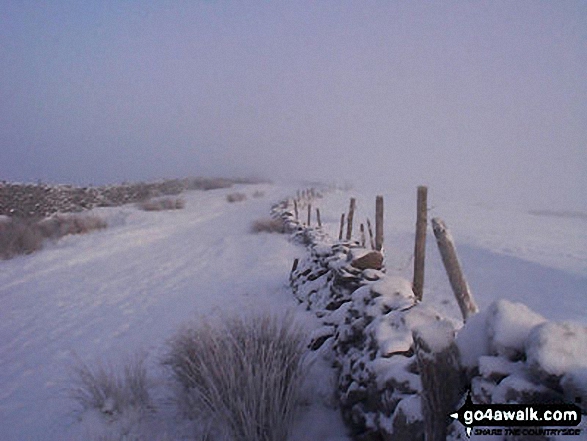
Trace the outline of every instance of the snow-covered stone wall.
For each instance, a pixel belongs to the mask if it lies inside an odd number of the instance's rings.
[[[333,240],[320,229],[308,227],[295,218],[291,201],[284,201],[273,208],[273,216],[281,218],[293,239],[306,246],[309,253],[300,261],[295,263],[290,276],[290,282],[294,295],[320,318],[324,326],[313,335],[310,347],[330,355],[334,366],[338,368],[338,396],[344,418],[358,440],[424,440],[425,421],[431,419],[425,410],[431,406],[423,387],[424,373],[421,346],[425,345],[430,353],[443,350],[457,367],[456,372],[448,372],[446,382],[440,386],[454,389],[445,393],[447,410],[456,411],[457,401],[470,388],[474,403],[582,403],[584,411],[587,399],[587,328],[574,324],[558,324],[549,322],[523,305],[500,300],[474,316],[458,331],[435,311],[416,301],[409,281],[385,274],[379,253],[361,247],[358,242]],[[448,439],[458,439],[462,430],[457,421],[447,428]]]
[[[578,324],[550,322],[524,305],[503,300],[498,300],[479,313],[471,317],[458,333],[457,342],[461,355],[461,363],[468,375],[473,401],[480,404],[501,403],[576,403],[587,412],[587,328]]]
[[[290,210],[291,206],[286,201],[274,207],[273,214],[281,218],[294,239],[308,247],[309,254],[298,263],[291,273],[290,280],[294,295],[320,318],[324,326],[314,333],[310,346],[312,350],[320,350],[331,355],[333,364],[338,368],[338,395],[343,415],[357,440],[424,440],[424,426],[421,408],[421,383],[413,336],[414,331],[424,325],[440,321],[441,317],[434,311],[416,301],[410,283],[404,279],[388,276],[381,270],[382,258],[381,253],[363,248],[356,242],[333,241],[318,228],[308,228],[297,221]],[[451,328],[450,339],[455,338]]]

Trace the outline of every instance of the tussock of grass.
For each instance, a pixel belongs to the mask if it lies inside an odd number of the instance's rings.
[[[170,210],[183,209],[185,206],[185,202],[183,199],[175,198],[160,198],[148,200],[138,204],[139,208],[145,211],[157,211]]]
[[[240,202],[246,200],[247,197],[246,194],[238,192],[233,192],[235,193],[231,193],[226,196],[227,201],[231,203],[236,202]]]
[[[0,259],[9,259],[21,254],[29,254],[42,249],[44,240],[49,239],[56,240],[64,236],[72,234],[84,234],[96,230],[106,228],[107,224],[104,220],[96,216],[76,214],[57,214],[50,217],[37,221],[26,219],[3,217],[0,220]]]
[[[44,238],[57,239],[66,235],[79,234],[85,234],[95,230],[103,229],[107,227],[107,223],[101,218],[96,216],[76,214],[57,214],[47,218],[43,219],[36,224]]]
[[[285,230],[283,221],[279,219],[265,218],[263,219],[259,219],[253,222],[250,230],[254,233],[266,232],[271,233],[285,233]]]
[[[79,360],[76,365],[72,368],[71,375],[72,386],[69,390],[69,396],[80,405],[82,410],[96,410],[106,416],[115,417],[130,409],[145,411],[152,408],[148,387],[147,373],[144,365],[145,357],[141,354],[128,361],[122,368],[121,372],[112,367],[105,367],[102,363],[91,367]]]
[[[291,427],[301,392],[304,372],[305,336],[290,316],[281,317],[263,315],[247,318],[234,318],[215,325],[209,323],[181,330],[170,342],[170,348],[164,364],[169,367],[177,386],[177,400],[186,415],[194,418],[203,413],[207,414],[229,432],[233,439],[252,441],[281,441],[286,439]]]
[[[44,237],[40,230],[35,223],[18,219],[3,218],[0,222],[0,259],[9,259],[17,255],[25,254],[29,254],[42,248]]]

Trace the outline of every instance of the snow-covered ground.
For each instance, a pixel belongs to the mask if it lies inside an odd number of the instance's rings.
[[[445,221],[453,236],[464,272],[478,305],[482,309],[500,297],[523,303],[550,320],[569,320],[587,324],[587,220],[575,217],[537,216],[520,207],[515,209],[476,204],[466,204],[459,200],[448,200],[437,197],[431,188],[428,195],[429,218],[439,217]],[[385,261],[388,273],[400,275],[412,280],[414,237],[416,214],[416,189],[409,193],[383,193],[385,205]],[[460,318],[460,314],[447,279],[431,229],[428,227],[424,300],[451,317]],[[321,216],[330,234],[337,237],[341,213],[348,210],[350,195],[357,199],[356,229],[358,238],[358,224],[368,217],[374,224],[375,194],[363,191],[336,191],[317,205],[321,207]]]
[[[185,322],[197,317],[248,310],[280,310],[295,307],[296,303],[288,290],[288,274],[294,257],[303,254],[303,250],[287,241],[285,235],[251,234],[249,230],[253,220],[268,216],[271,203],[288,193],[288,189],[268,186],[245,186],[232,189],[185,193],[186,209],[146,213],[131,206],[95,210],[109,220],[110,227],[104,231],[82,236],[69,236],[35,254],[0,263],[0,440],[59,440],[82,436],[71,411],[76,408],[65,392],[69,382],[69,369],[78,357],[87,364],[97,361],[114,364],[138,351],[148,351],[154,375],[158,375],[157,362],[166,340]],[[335,436],[340,435],[342,426],[335,412],[320,408],[323,415],[335,422],[328,424]],[[238,190],[250,195],[246,202],[228,203],[225,195]],[[251,198],[255,190],[265,191],[264,198]]]
[[[94,210],[109,220],[109,229],[87,235],[67,237],[35,254],[0,263],[0,440],[47,440],[80,439],[84,425],[74,418],[75,405],[64,392],[69,385],[69,369],[78,357],[88,364],[96,361],[115,362],[138,351],[147,351],[150,371],[155,378],[163,375],[158,362],[167,340],[186,321],[221,313],[266,309],[273,311],[294,308],[309,327],[318,325],[310,315],[297,306],[286,283],[293,259],[304,254],[302,247],[289,243],[284,235],[249,233],[252,220],[267,216],[272,203],[295,192],[295,187],[258,185],[184,194],[186,209],[164,212],[143,212],[131,206]],[[443,218],[453,233],[465,272],[481,310],[497,298],[519,301],[549,319],[587,323],[587,230],[584,219],[536,216],[524,212],[438,201],[430,194],[431,215]],[[411,195],[385,195],[386,214],[385,243],[387,272],[410,278],[416,191]],[[318,392],[299,421],[291,441],[348,440],[337,412],[328,406],[328,370],[318,364],[310,381]],[[459,314],[429,229],[424,298],[447,315],[459,319]],[[334,192],[318,202],[326,229],[337,237],[340,214],[347,209],[350,194],[358,197],[356,223],[373,216],[375,194]],[[238,190],[249,194],[247,201],[227,204],[225,195]],[[173,423],[152,428],[176,440]],[[263,198],[250,197],[257,189],[266,192]]]

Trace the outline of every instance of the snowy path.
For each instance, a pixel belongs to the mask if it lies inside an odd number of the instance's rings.
[[[235,189],[187,193],[185,210],[146,213],[129,206],[99,210],[113,226],[104,231],[84,236],[68,237],[36,254],[0,263],[0,440],[62,440],[72,405],[64,396],[68,372],[76,354],[85,362],[117,360],[138,350],[157,352],[182,323],[197,316],[232,310],[291,308],[296,304],[286,286],[292,259],[304,251],[287,241],[284,236],[248,233],[253,219],[268,216],[269,205],[280,197],[282,189],[269,186],[241,187],[250,197],[245,202],[229,204],[224,196]],[[255,188],[267,192],[264,198],[250,198]]]
[[[152,369],[166,341],[182,323],[200,316],[253,310],[295,308],[295,302],[286,284],[293,259],[304,254],[303,248],[290,244],[284,236],[249,233],[251,221],[268,215],[270,204],[295,192],[295,188],[264,185],[239,188],[250,196],[245,202],[229,204],[224,197],[237,189],[185,193],[185,210],[146,213],[131,206],[96,210],[108,219],[110,227],[100,232],[64,239],[38,253],[0,263],[0,441],[80,439],[69,435],[76,426],[70,412],[74,404],[62,393],[68,385],[68,369],[75,361],[74,354],[87,363],[116,361],[141,350],[149,352]],[[439,202],[430,214],[442,216],[452,228],[467,277],[482,309],[498,297],[523,302],[549,319],[587,322],[587,237],[583,221],[534,217],[523,213],[508,213],[476,207],[453,206]],[[410,278],[413,234],[413,198],[387,194],[385,239],[387,272]],[[426,267],[425,300],[445,314],[458,319],[459,314],[433,241],[429,236]],[[347,441],[338,414],[324,407],[313,407],[290,441]],[[340,212],[347,210],[349,193],[336,192],[317,202],[326,230],[337,237]],[[359,195],[357,222],[372,214],[371,196]],[[329,383],[316,375],[315,384],[325,390]],[[256,189],[265,191],[265,197],[256,199],[250,197]],[[313,324],[308,314],[301,310],[299,314]]]

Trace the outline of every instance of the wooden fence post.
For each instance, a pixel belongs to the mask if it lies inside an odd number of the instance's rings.
[[[293,273],[297,268],[299,263],[299,259],[297,258],[295,258],[292,266],[291,273]]]
[[[312,207],[311,203],[309,203],[307,209],[307,226],[310,227],[311,223],[311,211]]]
[[[318,227],[322,227],[320,212],[319,208],[316,208],[316,215],[318,226]]]
[[[366,244],[365,230],[364,225],[362,222],[360,225],[360,235],[361,247],[363,247],[364,248]]]
[[[351,197],[350,201],[349,210],[347,221],[347,231],[346,240],[349,241],[351,240],[352,236],[353,221],[355,208],[356,204],[356,199]]]
[[[417,213],[416,230],[414,256],[413,292],[418,300],[421,301],[423,296],[425,259],[426,243],[427,215],[427,186],[419,186],[417,192]]]
[[[367,223],[368,231],[370,239],[370,245],[372,250],[375,250],[375,245],[372,227],[370,220],[367,217]]]
[[[478,308],[474,300],[467,282],[463,274],[460,263],[457,256],[454,241],[444,222],[438,218],[433,218],[431,222],[438,246],[449,280],[462,314],[464,320],[466,321],[468,317],[477,312]]]
[[[383,223],[384,213],[383,196],[376,196],[376,206],[375,229],[375,248],[377,251],[381,251],[383,247],[383,239],[384,241],[383,232]]]
[[[341,215],[340,225],[339,236],[339,240],[342,240],[343,236],[344,223],[345,219],[345,215],[343,212]]]
[[[294,207],[295,219],[298,220],[298,206],[297,201],[298,200],[294,199]]]

